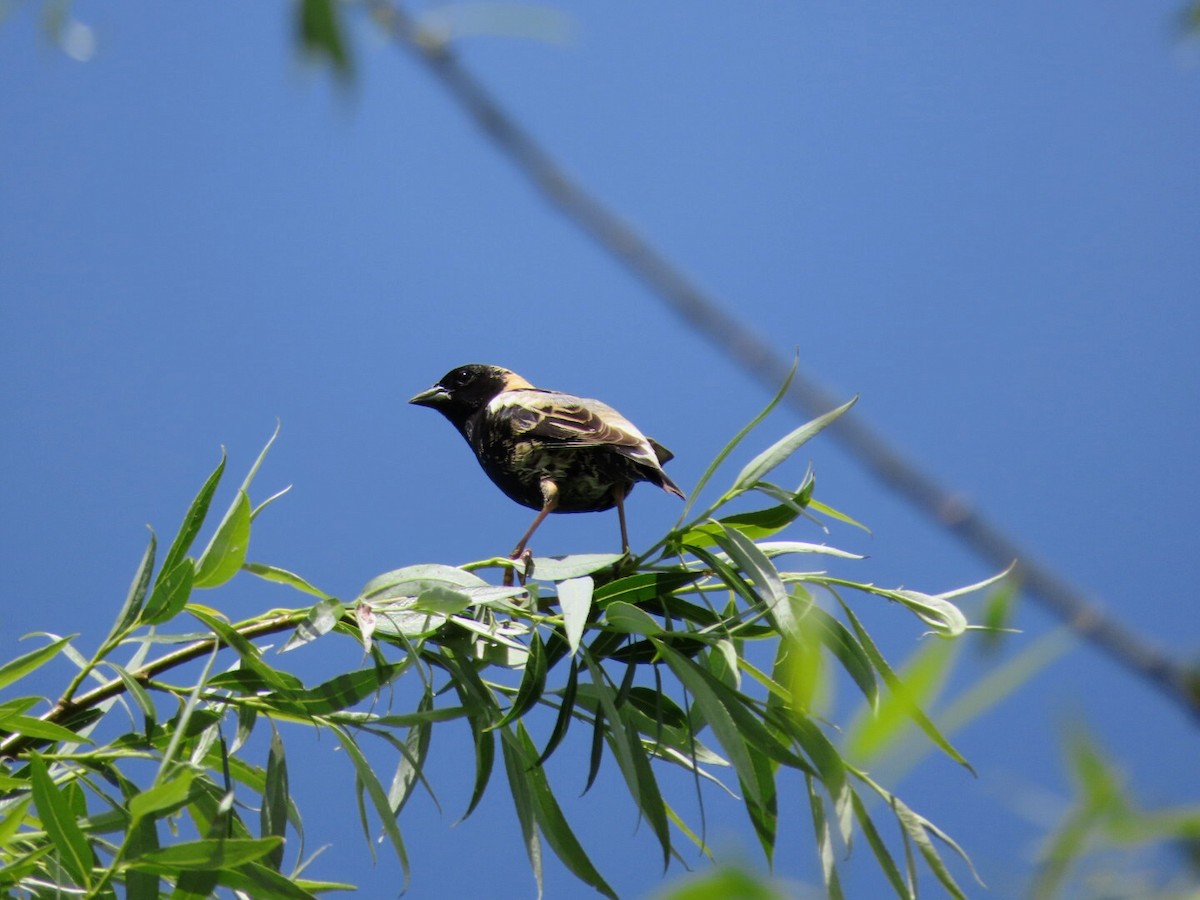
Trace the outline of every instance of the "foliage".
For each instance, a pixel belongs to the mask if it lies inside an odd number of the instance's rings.
[[[768,863],[776,851],[780,772],[793,771],[815,828],[815,850],[829,895],[841,896],[837,860],[859,835],[898,897],[916,896],[919,861],[952,896],[964,896],[943,853],[967,857],[945,833],[847,759],[814,709],[823,670],[842,669],[872,709],[900,710],[941,753],[970,768],[894,672],[855,613],[849,596],[890,601],[940,638],[956,638],[971,627],[953,601],[970,588],[941,595],[875,587],[805,567],[779,567],[780,559],[857,558],[826,544],[780,538],[796,519],[851,521],[815,498],[811,473],[792,491],[766,480],[775,469],[849,407],[850,403],[791,432],[747,463],[717,499],[697,514],[690,507],[657,545],[636,560],[601,554],[535,560],[524,587],[495,587],[478,573],[517,564],[501,558],[463,566],[413,565],[377,576],[348,604],[329,596],[292,572],[246,560],[252,523],[279,494],[254,507],[248,494],[268,442],[202,552],[190,554],[225,469],[224,458],[203,485],[159,566],[153,534],[111,632],[87,658],[72,637],[48,635],[48,643],[0,667],[2,689],[62,656],[78,668],[51,709],[36,716],[37,697],[13,695],[0,704],[3,797],[0,801],[0,886],[33,897],[67,890],[93,897],[155,897],[165,886],[181,897],[206,896],[222,887],[244,896],[305,897],[348,886],[305,879],[302,818],[288,787],[285,741],[276,726],[293,722],[332,736],[348,759],[368,844],[380,832],[407,876],[409,863],[398,815],[416,789],[430,790],[422,771],[434,726],[456,720],[468,723],[477,761],[468,817],[488,789],[499,757],[539,891],[545,843],[579,879],[607,896],[616,896],[570,828],[542,763],[584,729],[589,787],[606,755],[613,760],[667,867],[689,841],[708,854],[703,834],[663,797],[658,775],[673,767],[700,785],[734,783]],[[232,623],[195,593],[224,586],[238,571],[287,585],[317,602]],[[348,638],[364,647],[363,665],[309,686],[265,656],[261,638],[290,632],[285,649]],[[691,496],[697,497],[743,440],[777,403],[782,393],[722,450]],[[420,699],[403,713],[382,708],[380,693],[402,679]],[[270,730],[265,766],[247,759],[247,741],[256,728]],[[552,710],[553,727],[538,741],[526,719],[538,707]],[[379,772],[369,740],[392,748],[395,771]],[[900,840],[889,844],[880,818],[893,819]],[[165,676],[192,672],[181,685]],[[300,850],[285,855],[294,834]]]

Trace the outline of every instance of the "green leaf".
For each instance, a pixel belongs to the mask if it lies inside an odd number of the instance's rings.
[[[121,680],[128,694],[133,698],[143,715],[145,733],[149,736],[153,730],[156,722],[157,713],[154,703],[140,681],[135,677],[124,667],[111,662],[106,664],[113,669]]]
[[[908,714],[923,732],[945,753],[973,774],[977,774],[973,768],[966,760],[946,739],[911,697],[902,681],[891,668],[848,605],[839,596],[838,600],[872,665],[879,673],[892,692],[904,706]]]
[[[890,748],[910,721],[910,710],[913,705],[923,706],[933,699],[947,676],[956,656],[957,644],[940,641],[928,641],[921,646],[906,663],[902,674],[897,677],[903,685],[902,695],[893,692],[882,696],[873,710],[866,711],[857,717],[847,729],[845,745],[847,756],[862,765],[866,765]]]
[[[679,520],[681,523],[685,520],[695,500],[722,464],[745,438],[752,431],[770,414],[781,401],[789,389],[797,370],[799,359],[797,352],[789,371],[783,380],[780,387],[766,406],[727,443],[708,466],[691,493]]]
[[[302,0],[299,10],[298,31],[300,43],[306,52],[324,62],[328,62],[339,76],[346,78],[352,75],[353,65],[338,13],[338,5],[332,0]]]
[[[415,597],[425,590],[435,586],[488,587],[488,583],[478,576],[458,568],[437,564],[423,564],[405,567],[387,572],[373,578],[364,586],[359,595],[360,599],[379,600],[400,597]]]
[[[736,530],[753,540],[773,535],[789,525],[802,514],[810,500],[815,482],[809,473],[799,489],[788,496],[788,501],[775,506],[729,515],[716,520],[722,528]],[[704,546],[715,542],[713,536],[717,531],[711,523],[702,523],[685,532],[680,539],[682,543]]]
[[[273,668],[262,661],[259,649],[234,628],[197,606],[193,605],[187,608],[191,614],[214,632],[221,642],[235,651],[240,658],[242,667],[262,679],[264,685],[285,695],[292,691],[301,689],[302,685],[299,679],[289,673]]]
[[[786,460],[799,448],[852,407],[857,400],[856,396],[849,401],[833,410],[806,423],[793,431],[762,452],[747,464],[736,478],[730,494],[741,493],[751,488],[771,471]]]
[[[527,769],[536,768],[540,771],[540,765],[536,761],[532,768],[522,754],[519,741],[511,737],[507,726],[503,732],[504,738],[501,743],[507,778],[525,849],[534,875],[539,900],[543,895],[543,866],[541,842],[535,817],[532,789],[526,775]]]
[[[546,654],[543,643],[535,629],[530,636],[529,651],[521,683],[511,706],[506,714],[494,727],[502,727],[522,716],[540,701],[545,690],[548,667]]]
[[[221,585],[233,577],[243,565],[249,544],[251,520],[251,508],[249,499],[244,491],[240,491],[199,560],[193,586],[200,588],[211,588]]]
[[[561,557],[534,557],[532,576],[535,580],[559,582],[591,574],[614,565],[623,558],[623,554],[578,554]]]
[[[253,562],[246,562],[242,564],[242,569],[264,580],[289,586],[297,590],[317,597],[323,600],[333,599],[328,594],[316,587],[300,576],[282,568],[266,564]]]
[[[590,575],[564,581],[559,584],[557,594],[563,616],[565,634],[571,654],[577,652],[591,609],[594,583]]]
[[[149,586],[154,565],[156,549],[156,538],[152,529],[148,544],[134,576],[126,598],[111,631],[101,646],[107,647],[119,640],[132,628],[137,624]]]
[[[831,900],[840,900],[844,897],[836,867],[835,849],[833,845],[832,832],[829,826],[822,797],[816,789],[812,777],[807,777],[806,784],[810,801],[810,808],[817,840],[817,847],[826,893]]]
[[[154,625],[167,621],[182,611],[190,597],[195,578],[196,568],[192,560],[185,558],[179,561],[170,572],[160,573],[142,614],[142,623]]]
[[[458,614],[471,606],[473,602],[472,598],[466,594],[441,585],[434,585],[422,591],[415,600],[412,609],[418,611],[452,615]]]
[[[867,653],[841,622],[813,603],[808,608],[801,620],[801,628],[812,632],[831,651],[854,681],[873,709],[878,701],[878,685],[873,667]]]
[[[641,572],[629,575],[604,584],[597,587],[594,594],[594,602],[599,605],[618,600],[633,605],[637,605],[658,599],[681,587],[699,580],[704,576],[704,572],[682,569],[660,572]]]
[[[62,742],[66,743],[79,742],[94,743],[86,737],[70,729],[49,721],[24,715],[15,714],[7,716],[0,722],[5,730],[53,742]]]
[[[506,762],[511,749],[519,778],[523,777],[528,789],[528,797],[535,821],[556,855],[575,876],[607,897],[617,900],[617,896],[595,868],[564,817],[549,785],[544,769],[536,765],[536,750],[523,725],[519,721],[514,728],[506,727],[501,733],[506,749]]]
[[[750,577],[763,601],[772,622],[782,636],[796,635],[797,627],[789,595],[776,568],[754,543],[738,531],[723,528],[714,537],[742,573]]]
[[[204,522],[213,496],[221,478],[226,464],[226,456],[223,448],[219,464],[209,476],[189,507],[179,530],[164,560],[157,579],[162,580],[164,576],[172,572],[185,557]]]
[[[127,803],[132,822],[131,827],[144,818],[157,818],[181,808],[188,800],[195,774],[193,770],[179,766],[171,777],[131,797]]]
[[[879,865],[898,897],[908,900],[916,900],[917,894],[914,885],[908,883],[904,877],[873,822],[865,805],[857,793],[852,791],[851,798],[854,814],[865,837],[874,854]]]
[[[663,799],[636,728],[630,727],[617,704],[617,700],[600,667],[586,651],[582,656],[592,675],[592,686],[609,723],[611,744],[628,789],[659,841],[662,850],[664,871],[669,864],[671,849],[669,826]]]
[[[634,633],[649,636],[656,636],[664,633],[663,627],[650,615],[638,607],[622,601],[614,601],[605,606],[605,616],[606,624],[612,629],[625,633]]]
[[[398,663],[384,664],[343,673],[309,689],[290,689],[280,697],[264,697],[264,701],[270,703],[283,712],[289,712],[300,717],[323,716],[351,707],[388,684],[410,665],[406,660]]]
[[[272,727],[260,816],[260,835],[264,838],[279,838],[281,842],[264,857],[263,864],[276,871],[280,870],[283,861],[284,841],[287,824],[287,815],[290,799],[287,768],[284,744],[277,730]]]
[[[37,669],[56,656],[69,642],[73,636],[69,636],[57,639],[42,647],[24,654],[0,666],[0,689],[19,680]]]
[[[341,619],[345,612],[345,606],[335,598],[330,597],[322,600],[313,606],[306,618],[300,623],[280,652],[285,652],[317,639],[333,630]]]
[[[384,833],[391,843],[403,873],[402,894],[407,888],[410,875],[409,861],[402,837],[386,792],[376,776],[369,762],[350,733],[339,725],[330,725],[354,767],[358,784],[370,800],[381,822]]]
[[[563,689],[559,710],[552,732],[542,753],[535,763],[540,766],[549,758],[565,736],[572,720],[577,694],[578,663],[576,658],[572,657],[569,668],[567,682]]]
[[[56,785],[50,775],[44,758],[36,752],[31,754],[29,761],[32,795],[42,826],[54,845],[58,860],[77,885],[90,887],[92,882],[93,853],[88,841],[78,824],[65,795]]]
[[[692,695],[703,716],[730,760],[740,780],[746,787],[749,798],[762,807],[764,798],[758,792],[758,782],[753,762],[744,737],[728,708],[698,666],[663,643],[656,642],[660,653],[683,685]]]
[[[958,607],[941,597],[904,589],[893,591],[897,599],[932,628],[937,635],[944,637],[957,637],[966,631],[968,623],[966,618]]]
[[[182,870],[204,870],[232,868],[258,860],[271,853],[283,843],[280,837],[260,838],[243,838],[206,839],[177,843],[145,854],[127,862],[130,867],[169,875]]]

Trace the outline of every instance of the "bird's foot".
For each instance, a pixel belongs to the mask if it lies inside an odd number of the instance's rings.
[[[510,558],[519,564],[515,567],[506,567],[502,586],[512,586],[515,571],[520,583],[523,587],[528,578],[532,576],[534,570],[533,553],[528,549],[520,548]]]

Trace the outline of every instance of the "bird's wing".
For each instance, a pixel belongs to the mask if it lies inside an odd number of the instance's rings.
[[[581,447],[606,445],[635,461],[659,469],[659,461],[648,439],[630,422],[614,409],[601,402],[550,391],[532,390],[511,390],[500,393],[490,404],[492,409],[508,418],[517,434],[539,437],[565,447]]]

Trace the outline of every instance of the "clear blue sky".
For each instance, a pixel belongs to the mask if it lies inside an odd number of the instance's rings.
[[[258,480],[259,496],[290,483],[294,492],[258,521],[251,557],[290,568],[344,598],[377,573],[412,562],[463,562],[507,550],[529,518],[488,484],[445,421],[402,402],[459,362],[499,362],[541,385],[604,398],[677,453],[671,474],[686,489],[766,395],[534,195],[419,67],[360,23],[353,29],[359,77],[344,93],[294,56],[289,4],[80,4],[73,9],[98,42],[90,61],[76,62],[44,41],[26,2],[0,30],[0,407],[5,433],[0,480],[0,651],[9,655],[27,631],[82,632],[90,648],[119,605],[151,525],[168,537],[224,444],[236,482],[280,418],[284,431]],[[1199,648],[1195,598],[1200,240],[1200,50],[1174,31],[1178,2],[1022,2],[998,4],[560,4],[570,31],[558,43],[484,34],[456,45],[467,63],[566,166],[707,289],[839,395],[862,394],[857,411],[1145,636],[1190,659]],[[1195,800],[1196,727],[1152,692],[1087,649],[1073,650],[988,717],[956,736],[979,780],[934,757],[899,787],[968,848],[997,897],[1018,894],[1038,840],[1068,797],[1059,739],[1078,722],[1093,729],[1148,805]],[[415,864],[412,896],[532,896],[532,884],[502,780],[473,820],[451,828],[466,798],[470,748],[461,731],[435,738],[432,778],[445,812],[418,800],[402,818]],[[870,554],[860,579],[940,591],[990,573],[881,489],[828,439],[807,447],[822,498],[872,526],[873,537],[835,530],[832,541]],[[363,896],[389,896],[399,869],[386,857],[372,870],[359,838],[349,767],[327,740],[294,757],[293,783],[311,800],[309,845],[337,842],[315,872],[359,882]],[[658,883],[656,853],[614,780],[568,809],[598,866],[624,896],[646,896]],[[614,550],[617,524],[608,515],[554,518],[537,537],[539,553]],[[817,879],[800,790],[783,816],[779,872],[792,879]],[[634,543],[653,541],[678,513],[675,498],[642,487],[629,502]],[[246,578],[212,598],[234,618],[301,599]],[[738,804],[708,805],[716,845],[754,858],[754,843]],[[914,649],[921,629],[898,610],[866,611],[895,660]],[[564,797],[576,795],[587,747],[577,740],[551,772]],[[1013,651],[1045,634],[1050,620],[1026,604]],[[799,421],[781,413],[759,438],[764,444]],[[549,897],[582,890],[555,868]]]

